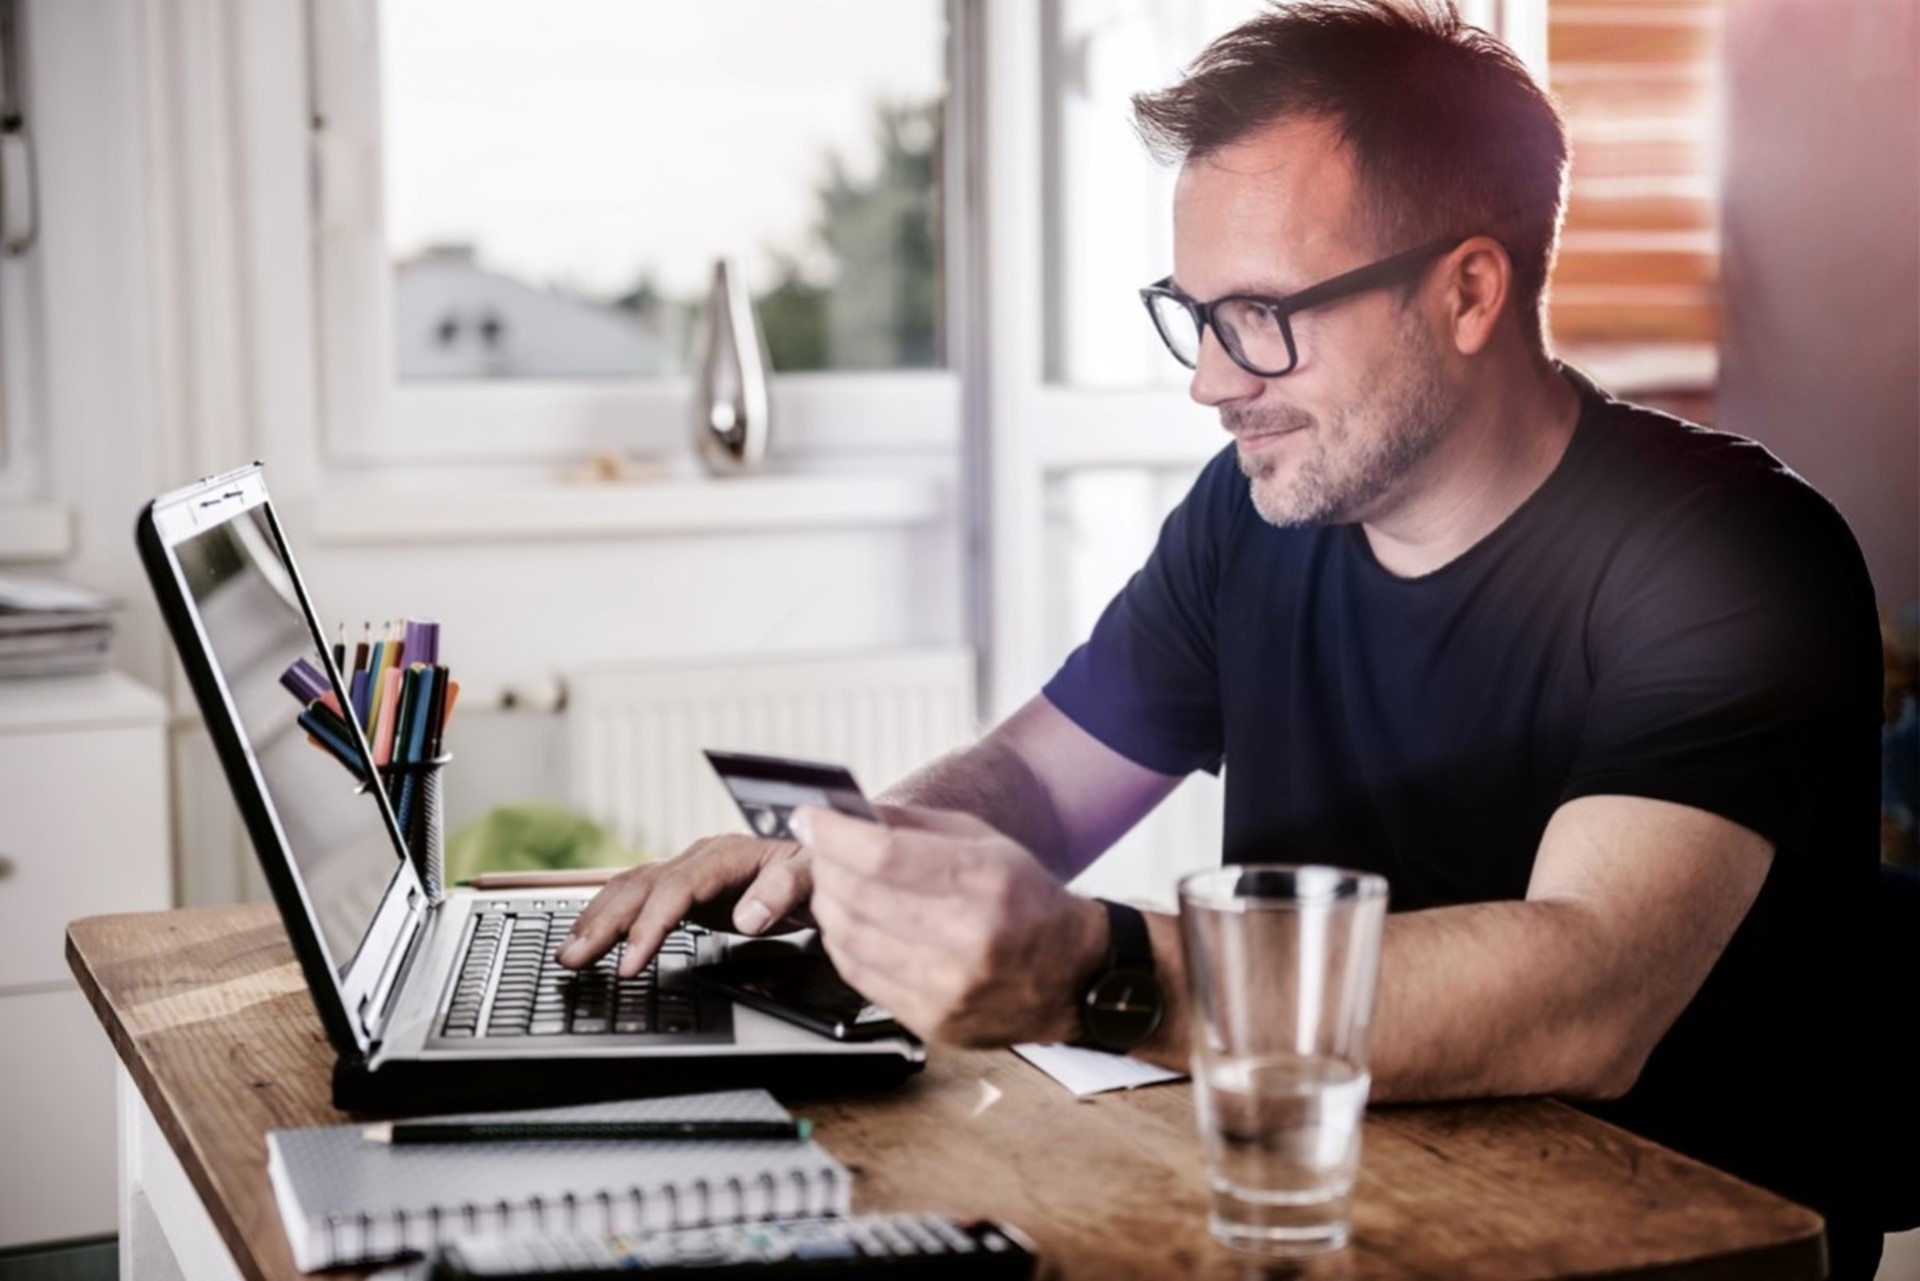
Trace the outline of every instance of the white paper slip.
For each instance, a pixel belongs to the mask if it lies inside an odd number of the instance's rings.
[[[1130,1089],[1166,1081],[1184,1079],[1185,1074],[1130,1057],[1091,1049],[1060,1044],[1030,1044],[1012,1046],[1017,1053],[1080,1097],[1117,1089]]]

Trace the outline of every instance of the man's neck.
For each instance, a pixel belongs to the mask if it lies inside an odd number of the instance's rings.
[[[1376,561],[1397,577],[1414,578],[1429,574],[1456,559],[1504,523],[1548,478],[1564,454],[1579,418],[1580,395],[1554,365],[1531,362],[1512,379],[1495,380],[1461,406],[1460,417],[1389,512],[1361,523]]]

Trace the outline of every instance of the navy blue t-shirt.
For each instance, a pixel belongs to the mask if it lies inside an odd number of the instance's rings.
[[[1276,529],[1258,516],[1230,446],[1214,458],[1165,524],[1151,556],[1044,690],[1050,702],[1129,760],[1168,775],[1225,768],[1224,858],[1228,861],[1325,862],[1384,874],[1394,911],[1523,898],[1544,828],[1559,805],[1589,794],[1633,795],[1681,803],[1723,816],[1768,838],[1777,849],[1764,889],[1710,977],[1624,1098],[1593,1107],[1600,1115],[1847,1220],[1853,1195],[1848,1155],[1867,1031],[1855,938],[1867,920],[1878,860],[1879,640],[1871,584],[1851,532],[1829,503],[1756,443],[1613,400],[1569,370],[1583,405],[1564,459],[1509,520],[1454,561],[1425,576],[1402,580],[1380,567],[1358,525]]]

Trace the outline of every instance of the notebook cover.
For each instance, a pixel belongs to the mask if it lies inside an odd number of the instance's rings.
[[[850,1204],[849,1172],[814,1142],[793,1140],[527,1141],[396,1146],[365,1139],[360,1123],[273,1131],[268,1134],[269,1172],[296,1263],[303,1271],[394,1257],[457,1236],[521,1236],[554,1233],[610,1234],[760,1218],[847,1214]],[[790,1120],[790,1114],[765,1090],[745,1090],[435,1119],[510,1120]]]

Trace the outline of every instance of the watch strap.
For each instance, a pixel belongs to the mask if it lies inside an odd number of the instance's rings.
[[[1153,972],[1154,960],[1148,928],[1144,914],[1131,906],[1100,898],[1109,922],[1109,948],[1107,969],[1129,969]]]

